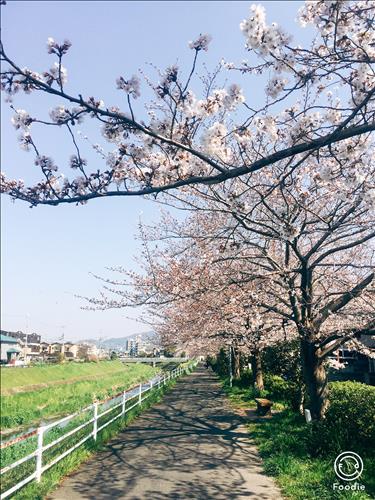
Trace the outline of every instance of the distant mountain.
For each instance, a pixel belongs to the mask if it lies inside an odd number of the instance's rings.
[[[112,338],[104,339],[100,341],[97,339],[84,339],[77,342],[80,343],[85,343],[92,344],[103,347],[109,349],[120,349],[126,347],[126,342],[130,339],[140,338],[144,342],[148,342],[157,343],[157,337],[156,333],[152,331],[147,331],[149,332],[144,332],[136,334],[127,335],[127,336],[116,338]]]

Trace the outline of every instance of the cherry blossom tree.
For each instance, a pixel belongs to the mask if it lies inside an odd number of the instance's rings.
[[[311,157],[295,172],[286,179],[283,171],[274,167],[267,177],[258,173],[250,179],[233,181],[229,189],[225,186],[210,186],[167,197],[165,203],[193,212],[187,222],[179,223],[167,214],[157,226],[143,234],[145,267],[142,275],[120,271],[126,275],[125,281],[107,280],[107,290],[120,296],[119,301],[103,296],[90,302],[96,307],[121,307],[144,304],[153,318],[160,320],[159,330],[167,341],[196,346],[210,352],[227,343],[253,356],[255,367],[259,362],[262,348],[283,338],[290,340],[296,333],[300,337],[302,364],[312,412],[316,419],[323,416],[327,403],[326,359],[342,345],[366,351],[360,336],[375,334],[374,281],[374,249],[371,242],[374,236],[374,209],[370,194],[375,179],[374,165],[366,155],[371,149],[352,146],[352,159],[340,160],[339,152],[333,152],[335,160]],[[154,252],[149,247],[149,241],[171,241]],[[112,286],[132,285],[133,290],[118,290]],[[359,178],[356,168],[359,164],[363,176]]]
[[[186,334],[185,343],[192,339],[194,322],[198,333],[206,340],[212,335],[229,335],[237,339],[243,337],[250,344],[256,337],[245,326],[248,317],[260,317],[263,329],[266,321],[276,330],[286,323],[292,335],[297,331],[301,342],[302,364],[312,412],[315,418],[323,416],[327,403],[326,359],[343,344],[365,350],[360,341],[361,336],[374,334],[374,236],[374,191],[375,173],[372,137],[361,137],[332,146],[326,155],[310,153],[299,166],[286,173],[283,168],[274,166],[265,173],[255,173],[245,179],[235,179],[229,184],[190,188],[181,193],[164,196],[164,203],[191,211],[190,223],[177,224],[168,216],[145,240],[171,239],[173,243],[167,253],[164,248],[159,255],[160,264],[151,263],[150,252],[147,256],[149,263],[145,273],[152,282],[139,281],[142,292],[136,301],[150,304],[146,286],[152,290],[151,299],[159,312],[166,293],[171,310],[161,312],[164,319],[170,314],[169,325],[174,324],[171,335],[177,338]],[[206,317],[210,317],[211,331],[201,323]],[[180,303],[176,309],[176,298]]]
[[[328,156],[310,154],[298,168],[288,173],[274,166],[266,175],[259,173],[245,180],[241,179],[232,182],[231,186],[210,186],[203,189],[194,188],[194,194],[170,195],[167,203],[203,213],[225,214],[228,220],[222,224],[216,238],[228,234],[235,252],[228,255],[228,246],[223,249],[223,260],[242,260],[242,279],[256,279],[258,291],[264,289],[255,304],[261,313],[272,313],[280,320],[294,323],[301,340],[302,363],[312,411],[315,418],[323,416],[327,403],[326,359],[343,344],[367,352],[366,348],[360,341],[361,335],[375,335],[374,282],[374,255],[375,217],[373,197],[375,173],[373,144],[371,138],[361,138],[331,148]]]
[[[226,182],[276,165],[286,172],[296,168],[309,153],[328,155],[332,147],[339,148],[349,140],[365,136],[374,130],[374,64],[375,57],[374,0],[349,2],[320,0],[316,2],[307,2],[298,14],[300,25],[314,28],[315,35],[310,45],[301,48],[277,23],[267,24],[264,7],[252,4],[249,16],[240,23],[250,61],[239,64],[224,61],[212,72],[202,76],[203,86],[198,83],[200,54],[207,51],[211,37],[204,34],[188,45],[194,54],[191,69],[185,77],[180,68],[174,65],[161,72],[158,82],[145,79],[155,93],[155,100],[146,106],[147,120],[135,105],[141,100],[141,80],[139,76],[119,76],[116,81],[117,89],[126,96],[127,108],[122,110],[117,106],[105,105],[99,97],[90,97],[90,91],[84,89],[77,95],[69,92],[65,59],[71,45],[69,41],[58,43],[52,38],[48,38],[47,49],[54,59],[51,68],[40,71],[20,67],[1,45],[2,87],[7,100],[12,101],[19,92],[41,97],[56,98],[56,105],[47,116],[32,116],[25,110],[14,107],[13,125],[20,133],[20,146],[34,155],[34,163],[41,171],[43,178],[38,184],[26,186],[24,180],[12,180],[2,177],[2,190],[14,198],[36,204],[84,203],[93,198],[154,194],[186,186]],[[38,130],[44,126],[55,127],[57,133],[66,133],[71,140],[72,154],[69,166],[79,174],[70,179],[65,168],[38,147]],[[236,83],[223,87],[220,79],[225,71],[240,72],[253,84],[258,80],[264,88],[264,102],[253,103]],[[92,144],[97,154],[97,161],[90,167],[84,151],[91,139],[76,129],[84,126],[84,120],[94,121],[101,130],[104,144]]]
[[[258,306],[260,292],[254,275],[249,277],[250,268],[245,270],[241,259],[222,259],[223,245],[228,244],[228,237],[224,232],[221,236],[217,234],[227,217],[208,214],[195,213],[191,220],[180,223],[165,212],[164,217],[156,227],[139,226],[144,250],[140,259],[142,273],[130,272],[122,268],[111,269],[119,273],[120,279],[102,278],[105,287],[99,298],[89,298],[90,308],[103,309],[118,307],[144,306],[146,310],[144,319],[160,334],[164,345],[177,347],[191,354],[213,354],[223,347],[229,348],[233,355],[235,376],[240,377],[240,353],[251,358],[256,385],[259,390],[264,389],[261,359],[261,353],[265,347],[285,339],[285,330],[274,313],[260,314]],[[158,242],[158,246],[151,248],[151,242]],[[230,253],[233,248],[229,241]],[[160,242],[165,242],[160,249]]]

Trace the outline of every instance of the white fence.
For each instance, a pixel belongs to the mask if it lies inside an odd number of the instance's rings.
[[[0,471],[1,476],[35,457],[35,470],[29,475],[0,495],[1,500],[8,497],[33,480],[40,482],[42,474],[71,453],[90,438],[97,439],[97,434],[110,424],[127,413],[148,398],[152,390],[161,387],[171,380],[189,371],[196,366],[198,361],[194,361],[186,367],[179,367],[162,376],[158,376],[143,384],[134,387],[102,402],[96,402],[70,415],[46,425],[42,425],[35,430],[2,444],[2,449],[16,445],[32,436],[37,436],[37,443],[35,451],[4,467]],[[88,428],[88,433],[71,447],[47,463],[43,465],[43,453],[85,428]],[[45,444],[44,439],[46,432],[58,427],[63,428],[73,419],[88,413],[90,418],[49,443]],[[103,416],[108,415],[118,408],[118,413],[101,425],[97,425]],[[104,411],[99,411],[101,406]]]

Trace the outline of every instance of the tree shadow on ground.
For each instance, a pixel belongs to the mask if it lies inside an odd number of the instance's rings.
[[[134,421],[102,450],[94,456],[64,482],[63,487],[49,497],[55,499],[69,498],[102,499],[125,498],[130,500],[209,499],[221,500],[247,498],[267,499],[280,497],[274,495],[271,481],[262,472],[260,459],[254,447],[250,445],[249,438],[243,425],[245,420],[231,411],[215,375],[200,367],[194,374],[179,380],[173,390],[164,396],[163,400]],[[253,488],[251,479],[254,475]]]

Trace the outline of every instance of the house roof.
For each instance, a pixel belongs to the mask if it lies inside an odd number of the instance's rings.
[[[18,340],[12,337],[2,334],[0,334],[0,342],[3,343],[7,343],[18,344]]]
[[[8,352],[6,353],[19,353],[20,351],[20,349],[12,347],[6,351]]]

